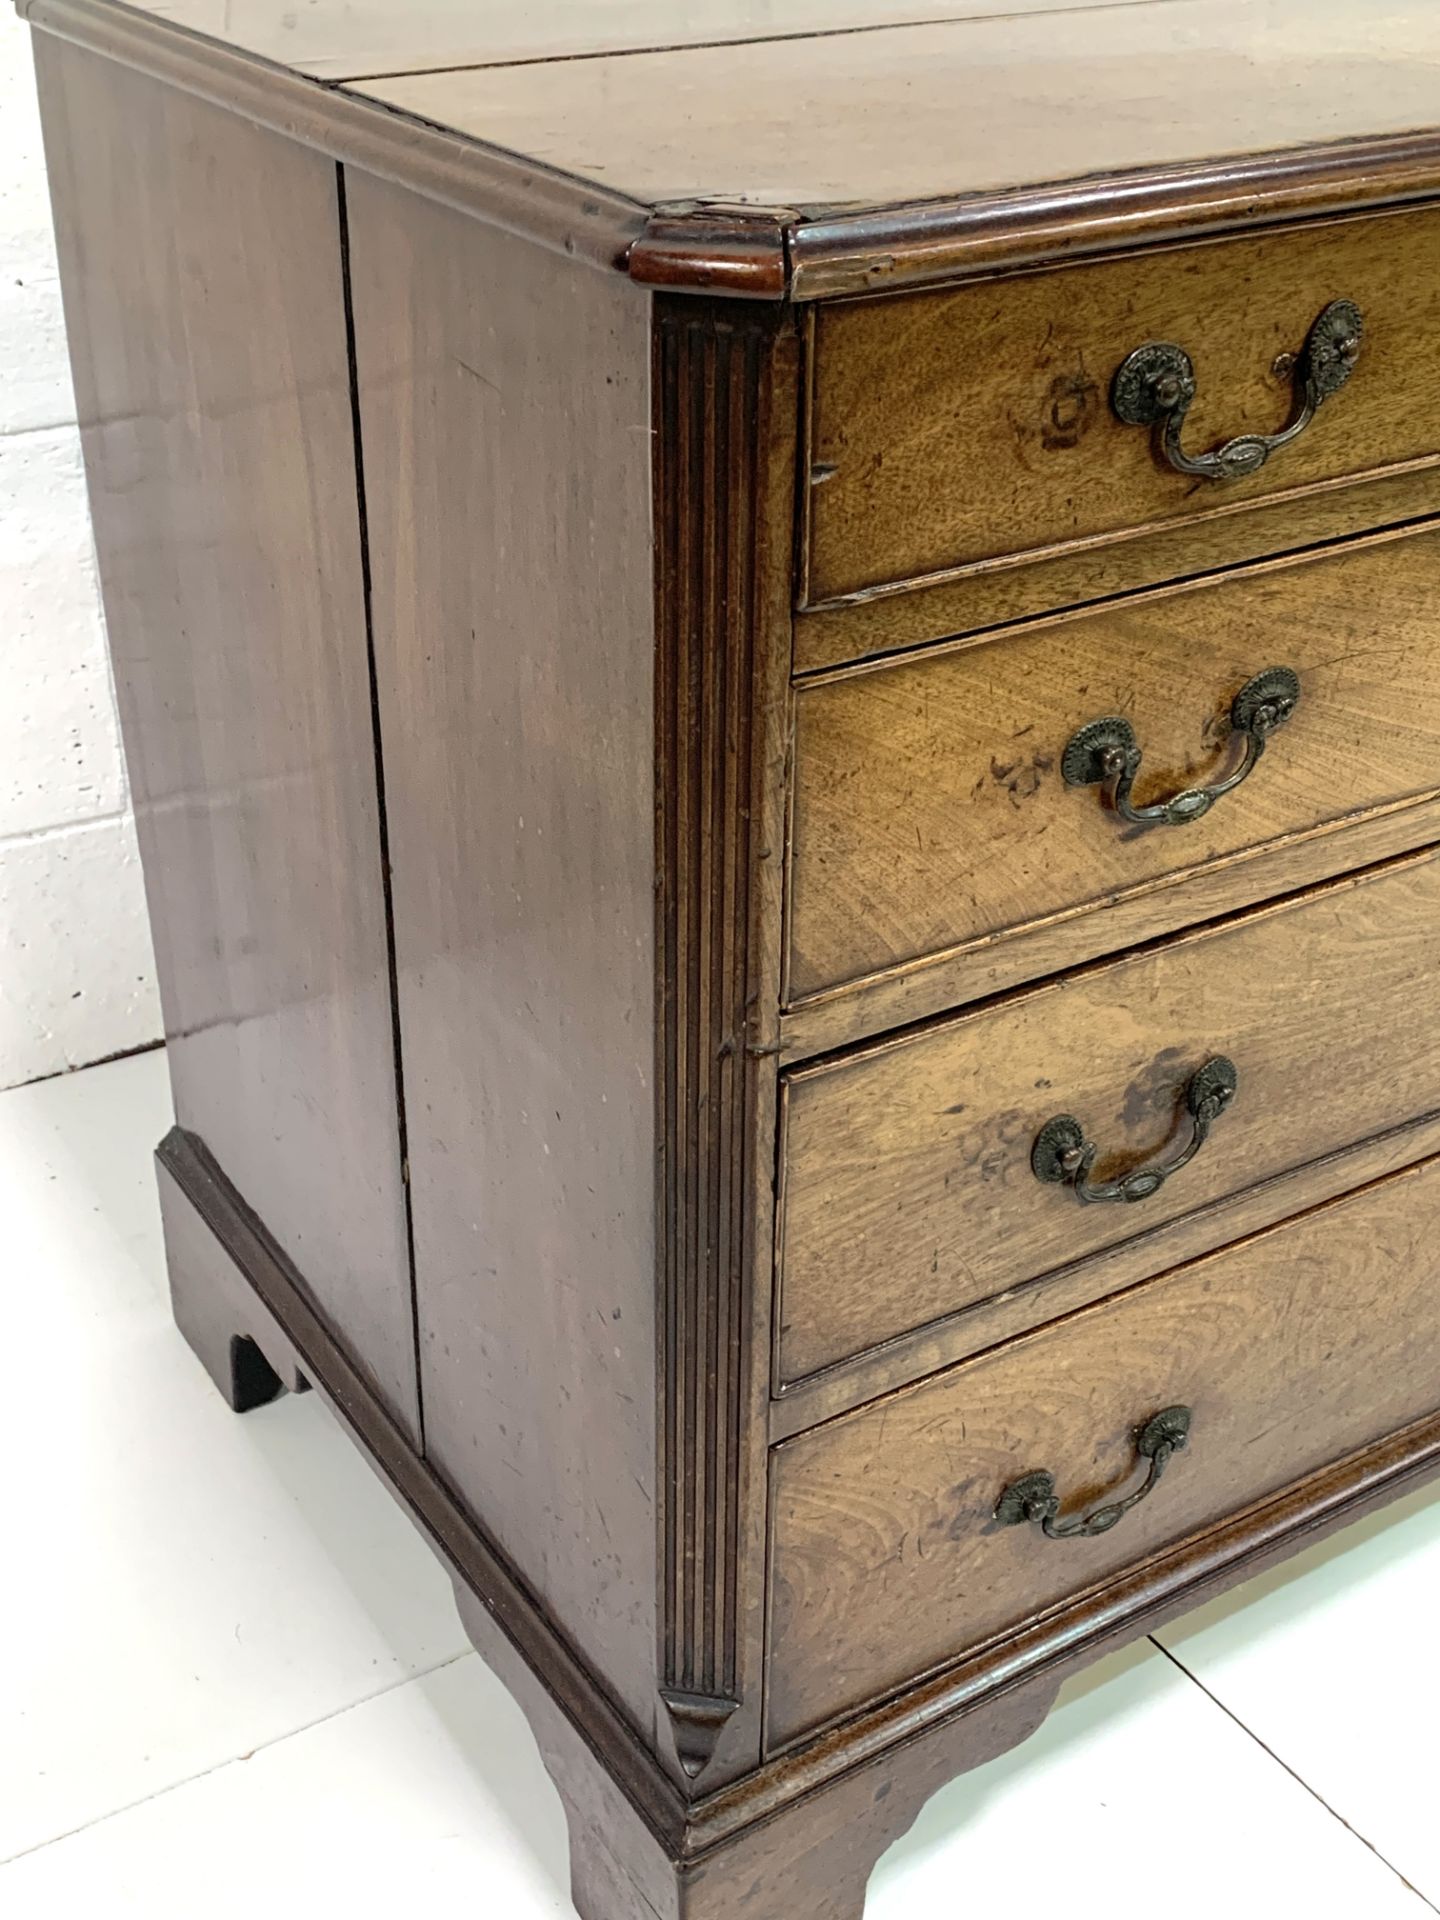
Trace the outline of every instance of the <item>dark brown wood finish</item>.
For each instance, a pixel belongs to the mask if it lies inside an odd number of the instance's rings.
[[[807,208],[798,176],[779,192],[773,171],[736,218],[736,165],[750,164],[799,113],[783,72],[793,41],[781,38],[760,67],[785,91],[785,114],[764,117],[765,89],[733,69],[739,52],[723,30],[708,55],[721,86],[717,112],[733,138],[713,189],[679,207],[653,205],[604,185],[582,161],[577,180],[533,114],[526,135],[485,112],[476,138],[476,95],[461,73],[396,79],[393,54],[364,85],[374,100],[273,63],[283,52],[265,21],[187,12],[186,28],[115,0],[15,0],[34,26],[166,79],[331,154],[527,235],[609,265],[625,258],[638,281],[673,291],[814,299],[927,284],[1185,237],[1288,223],[1342,209],[1408,205],[1440,194],[1440,140],[1429,95],[1413,105],[1410,89],[1426,80],[1416,41],[1434,30],[1427,11],[1410,3],[1359,18],[1346,0],[1326,0],[1335,33],[1308,86],[1296,84],[1295,51],[1314,0],[1293,0],[1296,33],[1265,32],[1247,65],[1244,0],[1206,0],[1186,76],[1193,80],[1217,51],[1239,52],[1245,86],[1216,83],[1183,129],[1174,129],[1173,48],[1154,40],[1114,66],[1114,109],[1050,115],[1038,136],[992,68],[989,101],[1012,138],[1006,165],[976,168],[989,151],[952,104],[967,82],[978,31],[1011,48],[1010,83],[1021,105],[1071,98],[1063,83],[1037,88],[1033,34],[1062,72],[1067,51],[1050,21],[1026,22],[1012,3],[1008,21],[950,19],[931,26],[833,37],[849,44],[816,119],[823,152],[872,163],[859,192],[837,179],[825,203]],[[1139,0],[1123,6],[1074,9],[1067,54],[1095,76],[1093,21],[1112,48],[1128,36],[1104,14],[1164,14]],[[656,100],[682,95],[677,73],[667,69],[635,114],[610,99],[609,126],[645,123]],[[923,185],[886,172],[885,142],[935,155]],[[897,110],[878,113],[872,85],[878,52],[891,41]],[[916,89],[930,89],[944,138],[916,139]],[[344,1],[332,74],[356,45]],[[605,150],[592,110],[575,118],[590,154]],[[683,59],[672,23],[657,54]],[[586,60],[586,92],[595,99],[593,75],[614,63]],[[1348,32],[1362,35],[1364,64],[1344,48]],[[1283,82],[1264,74],[1265,55],[1286,65]],[[959,128],[972,144],[957,154],[947,144]],[[858,125],[871,127],[873,146],[856,145]],[[1283,96],[1289,116],[1278,123],[1271,109]],[[479,69],[480,100],[492,76]]]
[[[176,1127],[156,1151],[156,1172],[172,1306],[177,1326],[231,1408],[244,1413],[285,1393],[310,1390],[296,1349],[258,1292],[238,1277],[233,1244],[222,1240],[195,1203],[199,1190],[234,1195],[199,1138]],[[272,1257],[279,1263],[285,1258],[271,1241]]]
[[[869,978],[859,990],[847,986],[809,1000],[781,1017],[781,1055],[795,1064],[949,1012],[1058,971],[1315,884],[1347,867],[1356,869],[1433,844],[1440,835],[1440,799],[1375,809],[1327,827],[1293,835],[1252,858],[1244,853],[1177,875],[1175,885],[1116,895],[1099,913],[1043,919],[1019,936],[978,942],[972,947]],[[1332,844],[1336,834],[1344,837],[1343,854]]]
[[[578,1648],[603,1671],[643,1734],[653,1734],[660,1597],[656,1574],[655,1168],[650,521],[650,349],[647,302],[618,275],[610,280],[353,172],[348,179],[349,228],[381,721],[395,767],[390,796],[396,954],[411,1126],[409,1146],[428,1457],[473,1508]]]
[[[616,279],[581,348],[567,294],[576,272],[532,248],[412,207],[379,183],[350,179],[350,232],[382,716],[393,755],[412,772],[392,796],[396,940],[413,1125],[410,1146],[429,1451],[579,1645],[612,1678],[642,1733],[671,1744],[682,1776],[716,1778],[752,1761],[758,1745],[759,1553],[768,1322],[753,1335],[756,1260],[769,1261],[770,1195],[751,1170],[773,1137],[781,818],[777,762],[784,749],[797,354],[792,331],[768,317],[682,308],[659,316],[652,377],[648,303]],[[649,420],[652,408],[664,454],[655,468],[657,627],[651,631]],[[475,274],[506,291],[475,307]],[[611,453],[586,469],[575,440]],[[659,783],[658,843],[648,835]],[[568,387],[547,376],[563,358]]]
[[[1436,22],[1403,0],[1358,18],[1345,0],[1112,5],[957,0],[950,20],[900,26],[904,0],[796,0],[790,21],[747,0],[543,2],[517,24],[428,0],[400,15],[366,0],[165,0],[20,0],[37,27],[78,388],[172,1041],[180,1122],[158,1156],[175,1319],[233,1407],[313,1384],[336,1408],[451,1570],[467,1631],[523,1702],[567,1809],[582,1920],[859,1920],[869,1868],[937,1786],[1029,1733],[1075,1667],[1440,1470],[1433,1357],[1440,1060],[1425,1013],[1440,903],[1440,743],[1433,688],[1440,405],[1423,335],[1439,256],[1440,146],[1425,58]],[[1140,334],[1170,333],[1195,353],[1201,386],[1186,445],[1279,423],[1286,349],[1339,293],[1371,321],[1356,377],[1305,437],[1239,491],[1184,491],[1140,432],[1109,425],[1101,389]],[[1238,683],[1271,664],[1300,671],[1301,705],[1249,782],[1198,825],[1134,836],[1055,767],[1070,730],[1109,709],[1129,715],[1145,753],[1140,801],[1219,771]],[[1224,1051],[1241,1085],[1198,1157],[1138,1207],[1085,1207],[1028,1165],[1040,1123],[1075,1111],[1112,1175],[1180,1145],[1183,1081]],[[1120,1529],[1067,1545],[990,1520],[1006,1480],[1048,1466],[1072,1515],[1126,1483],[1139,1421],[1177,1399],[1195,1408],[1193,1445]]]
[[[788,734],[790,548],[799,354],[793,328],[760,311],[664,303],[656,310],[658,935],[662,1000],[659,1061],[661,1166],[664,1641],[662,1679],[684,1771],[711,1783],[757,1753],[763,1638],[764,1452],[776,1069],[785,756]]]
[[[334,166],[217,110],[44,38],[36,47],[77,395],[106,610],[152,917],[177,1111],[263,1214],[412,1436],[419,1429],[384,896]]]
[[[894,292],[986,274],[1005,273],[1143,246],[1161,246],[1248,229],[1282,228],[1344,209],[1371,210],[1433,201],[1440,188],[1440,134],[1430,127],[1376,138],[1345,139],[1170,166],[1150,166],[985,194],[952,197],[798,222],[788,236],[791,297],[811,303],[870,292]]]
[[[295,72],[198,36],[115,0],[16,0],[17,10],[43,35],[95,51],[116,65],[133,69],[346,164],[404,184],[416,193],[575,259],[612,272],[622,268],[629,245],[644,229],[648,213],[638,203],[514,154],[459,138],[453,133],[325,87]]]

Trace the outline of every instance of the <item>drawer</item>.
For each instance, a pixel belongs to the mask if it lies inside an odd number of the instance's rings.
[[[1440,211],[1349,220],[962,286],[953,290],[823,307],[813,323],[807,604],[822,605],[908,582],[933,580],[1014,557],[1115,540],[1190,518],[1394,468],[1440,453],[1440,364],[1427,345],[1440,329]],[[1194,394],[1178,441],[1185,455],[1207,452],[1237,436],[1273,434],[1290,419],[1298,397],[1298,357],[1317,318],[1337,297],[1351,300],[1363,314],[1363,338],[1349,382],[1323,402],[1305,430],[1245,478],[1217,480],[1177,472],[1156,454],[1151,428],[1124,422],[1112,407],[1112,379],[1134,349],[1155,342],[1181,347],[1192,365]]]
[[[1430,1016],[1440,919],[1440,852],[1434,848],[1010,997],[984,1008],[788,1074],[783,1080],[776,1374],[782,1386],[1089,1260],[1103,1293],[1105,1250],[1201,1208],[1213,1211],[1214,1244],[1226,1237],[1223,1201],[1440,1107],[1440,1021]],[[1194,1132],[1186,1101],[1190,1079],[1212,1057],[1229,1057],[1238,1071],[1238,1090],[1191,1161],[1134,1203],[1082,1204],[1069,1186],[1037,1180],[1031,1147],[1052,1117],[1072,1115],[1098,1148],[1095,1179],[1173,1158]]]
[[[1183,1266],[1122,1296],[785,1443],[771,1455],[772,1566],[769,1731],[772,1748],[949,1661],[995,1635],[1433,1411],[1440,1403],[1440,1161],[1431,1160],[1270,1231]],[[994,1515],[1001,1494],[1024,1474],[1043,1469],[1053,1474],[1063,1523],[1144,1484],[1136,1430],[1158,1412],[1180,1404],[1192,1412],[1188,1440],[1148,1496],[1107,1533],[1051,1540],[1033,1522],[1002,1526]]]
[[[1265,889],[1254,869],[1300,836],[1440,791],[1440,533],[1415,533],[1029,627],[987,641],[851,671],[797,688],[788,924],[788,1002],[940,957],[987,951],[1063,916],[1073,921],[1220,863],[1244,860],[1250,900]],[[1141,807],[1235,772],[1248,744],[1233,734],[1231,707],[1244,684],[1273,666],[1295,672],[1300,699],[1250,775],[1201,817],[1177,826],[1129,827],[1109,805],[1107,787],[1066,784],[1066,746],[1083,726],[1111,715],[1123,718],[1142,757],[1131,800]],[[1347,864],[1339,833],[1333,871]]]

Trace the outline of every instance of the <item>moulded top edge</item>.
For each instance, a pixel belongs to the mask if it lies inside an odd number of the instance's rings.
[[[1365,15],[1369,78],[1357,87],[1345,0],[1280,0],[1263,13],[1300,9],[1318,92],[1302,114],[1262,114],[1248,92],[1222,123],[1206,104],[1231,68],[1190,59],[1184,78],[1201,103],[1163,126],[1141,84],[1170,43],[1199,36],[1210,49],[1254,11],[1245,0],[1115,0],[1089,8],[960,21],[465,70],[336,85],[205,35],[194,26],[202,0],[176,0],[168,14],[106,0],[16,0],[32,26],[91,48],[416,191],[658,290],[774,300],[817,300],[934,283],[1118,248],[1440,197],[1440,9],[1429,26],[1411,8]],[[1087,45],[1132,47],[1113,84],[1128,111],[1118,140],[1071,128],[1045,141],[1035,132],[1062,71],[1038,73],[1025,97],[1011,97],[1033,182],[1018,174],[1018,148],[986,149],[975,101],[957,113],[957,91],[975,93],[973,71],[938,60],[945,47],[1000,48],[981,94],[989,101],[1035,31],[1071,43],[1070,92],[1088,70]],[[906,94],[907,115],[854,114],[857,72]],[[790,100],[783,123],[763,87],[813,70],[814,126],[805,129],[806,100]],[[1260,91],[1276,82],[1276,46],[1235,42],[1243,63],[1258,61]],[[1334,136],[1255,147],[1256,131],[1313,127]],[[1342,66],[1348,90],[1342,115],[1326,91]],[[947,123],[967,130],[935,145],[941,103]],[[660,182],[694,179],[698,192],[659,192]],[[241,19],[270,0],[231,0]],[[698,128],[687,154],[674,145],[683,128]],[[1425,125],[1395,124],[1429,106]],[[901,83],[928,74],[918,94]]]

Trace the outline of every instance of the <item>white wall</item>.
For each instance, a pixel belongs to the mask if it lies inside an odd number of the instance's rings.
[[[27,32],[6,0],[0,0],[0,1088],[39,1078],[153,1041],[162,1032],[143,893],[105,650],[61,311]]]

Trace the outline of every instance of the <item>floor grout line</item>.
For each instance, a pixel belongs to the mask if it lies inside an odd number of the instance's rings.
[[[0,428],[0,442],[22,439],[29,436],[54,435],[62,432],[79,433],[78,421],[74,414],[64,418],[24,424]]]
[[[1440,1914],[1440,1908],[1427,1898],[1376,1845],[1360,1832],[1310,1783],[1256,1733],[1188,1667],[1167,1647],[1153,1635],[1148,1635],[1149,1642],[1189,1680],[1243,1733],[1286,1773],[1335,1820],[1363,1846],[1433,1913]]]
[[[101,812],[30,828],[21,829],[0,835],[0,851],[13,847],[32,845],[48,839],[73,838],[99,827],[121,822],[132,816],[132,809],[127,803]]]
[[[0,1860],[0,1871],[12,1864],[82,1834],[234,1766],[246,1764],[256,1756],[362,1708],[401,1689],[424,1680],[468,1658],[479,1659],[473,1648],[467,1647],[445,1659],[401,1677],[367,1695],[344,1704],[301,1725],[256,1744],[244,1753],[233,1755],[124,1804],[97,1815],[75,1827],[24,1848]]]
[[[66,1079],[95,1068],[107,1066],[165,1048],[165,1037],[161,1035],[121,1049],[116,1052],[46,1071],[27,1080],[13,1083],[0,1089],[0,1095],[43,1085],[55,1080]]]

